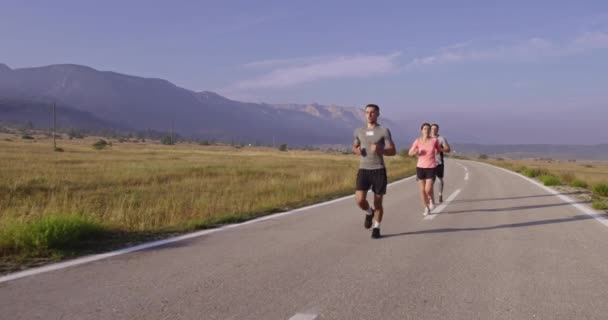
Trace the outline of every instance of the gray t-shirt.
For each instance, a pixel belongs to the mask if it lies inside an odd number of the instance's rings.
[[[436,161],[437,165],[442,165],[444,162],[444,153],[442,152],[437,152],[436,155]],[[447,145],[447,141],[444,136],[439,135],[437,138],[438,144],[442,147],[446,146]]]
[[[383,156],[371,151],[371,144],[375,143],[383,147],[387,145],[394,145],[391,134],[389,129],[377,125],[377,126],[372,129],[368,129],[367,127],[361,128],[357,128],[354,132],[354,146],[361,146],[362,150],[360,161],[360,169],[372,170],[385,168]]]

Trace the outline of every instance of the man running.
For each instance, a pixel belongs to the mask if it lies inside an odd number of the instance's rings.
[[[354,132],[354,140],[352,148],[353,152],[360,156],[360,164],[357,176],[355,197],[357,205],[366,212],[364,226],[368,230],[373,225],[371,237],[375,239],[380,238],[380,225],[383,215],[383,208],[382,201],[387,188],[387,175],[383,156],[392,156],[396,154],[396,149],[392,139],[391,134],[388,128],[381,127],[377,122],[380,113],[378,105],[372,104],[368,104],[365,109],[367,123],[366,127],[356,129]],[[374,208],[371,207],[366,199],[367,191],[371,188],[374,193]]]
[[[439,135],[439,124],[431,124],[431,137],[437,138],[437,140],[443,151],[439,152],[436,156],[436,161],[437,165],[435,174],[437,179],[439,180],[439,189],[438,200],[440,204],[444,201],[442,197],[444,186],[444,152],[448,154],[451,150],[446,138]]]

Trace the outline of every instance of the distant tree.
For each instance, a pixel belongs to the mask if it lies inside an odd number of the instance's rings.
[[[106,140],[102,139],[99,140],[93,144],[93,147],[98,150],[104,149],[105,148],[110,145]]]
[[[479,159],[485,159],[483,160],[488,159],[488,155],[484,154],[480,154],[479,157]]]
[[[287,144],[281,144],[278,149],[278,150],[283,151],[287,151],[288,147],[287,148]]]

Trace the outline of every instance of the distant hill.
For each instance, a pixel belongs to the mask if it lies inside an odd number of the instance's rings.
[[[0,124],[30,124],[37,128],[49,128],[53,126],[53,114],[51,106],[52,102],[46,101],[34,100],[25,98],[13,99],[0,97]],[[56,105],[57,124],[64,128],[85,128],[94,131],[114,130],[115,131],[128,131],[127,128],[112,122],[100,119],[90,113],[74,109],[64,105]]]
[[[86,127],[94,125],[105,125],[131,130],[147,130],[168,131],[174,126],[176,132],[184,136],[254,143],[288,143],[294,145],[350,144],[354,128],[364,124],[364,115],[361,109],[336,106],[294,104],[276,105],[234,101],[209,91],[196,92],[181,88],[165,80],[132,76],[106,71],[100,71],[85,66],[65,64],[31,68],[11,69],[5,65],[0,65],[0,98],[4,100],[2,119],[24,119],[42,107],[36,103],[56,101],[69,110],[71,123]],[[82,112],[80,117],[76,117],[76,111]],[[390,128],[391,122],[382,122]],[[38,121],[37,116],[30,120]]]
[[[500,157],[510,159],[522,159],[545,158],[549,158],[557,160],[568,160],[572,159],[585,160],[608,160],[608,144],[594,145],[587,146],[583,145],[556,145],[542,144],[520,145],[491,145],[469,144],[454,144],[452,147],[456,153],[475,157],[481,154],[485,154],[491,157],[497,158]]]

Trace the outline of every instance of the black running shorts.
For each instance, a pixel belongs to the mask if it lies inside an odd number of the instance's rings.
[[[435,174],[437,178],[443,179],[444,175],[444,166],[442,163],[435,168]]]
[[[359,169],[357,174],[356,189],[358,191],[367,191],[371,188],[371,189],[375,194],[382,195],[386,194],[387,184],[387,179],[386,168],[376,169],[371,170],[365,169]]]
[[[435,168],[420,168],[418,167],[416,168],[417,178],[419,180],[434,179],[435,177]]]

